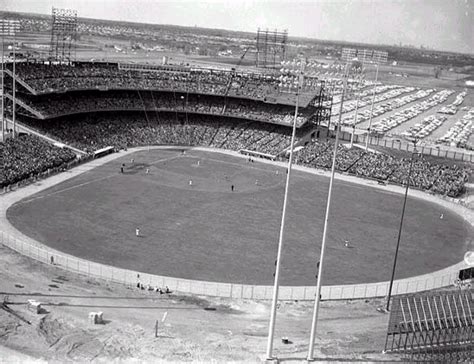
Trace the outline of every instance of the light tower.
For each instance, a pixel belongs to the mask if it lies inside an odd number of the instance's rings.
[[[77,11],[70,9],[61,9],[52,7],[52,25],[51,32],[50,55],[50,59],[62,63],[70,63],[75,57],[71,55],[75,53],[77,26]]]

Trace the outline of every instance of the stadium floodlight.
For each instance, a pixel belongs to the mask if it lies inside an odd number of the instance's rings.
[[[256,41],[255,45],[256,51],[256,68],[274,68],[277,66],[277,62],[285,60],[288,37],[288,30],[279,31],[276,29],[273,31],[267,29],[265,30],[258,28],[256,36]]]
[[[298,90],[303,90],[304,86],[304,81],[303,72],[305,68],[306,64],[304,60],[294,60],[290,61],[282,61],[281,64],[280,75],[278,79],[279,83],[278,84],[279,91],[283,93],[289,93],[294,94],[298,92]]]
[[[16,32],[20,31],[20,22],[19,20],[1,19],[0,20],[0,32],[2,36],[2,37],[7,36],[15,36]]]
[[[349,62],[353,60],[357,57],[357,49],[349,48],[343,48],[341,52],[341,59],[345,62]]]
[[[403,224],[406,205],[410,183],[410,179],[411,177],[414,159],[415,156],[418,152],[416,146],[418,139],[412,139],[413,145],[413,149],[410,161],[410,164],[406,182],[406,187],[404,196],[404,200],[402,210],[400,221],[396,247],[393,265],[391,278],[389,286],[387,302],[386,311],[390,311],[390,302],[395,274],[398,255],[401,238]]]
[[[349,62],[345,65],[345,69],[343,77],[343,86],[337,125],[335,125],[335,130],[336,134],[332,162],[331,173],[325,217],[324,223],[322,243],[318,271],[317,282],[314,305],[310,339],[307,361],[314,361],[314,348],[318,317],[321,291],[322,277],[324,262],[324,256],[326,247],[329,217],[335,172],[336,160],[341,126],[343,105],[349,77],[355,75],[359,74],[364,70],[359,63]]]
[[[333,81],[341,80],[343,77],[345,65],[337,62],[330,64],[325,64],[314,61],[307,62],[305,76],[309,78],[316,78],[323,81],[330,83]]]
[[[2,138],[2,142],[5,138],[5,132],[6,124],[4,116],[4,78],[5,74],[4,65],[4,40],[5,36],[13,36],[13,103],[13,137],[15,137],[16,131],[16,84],[15,75],[16,71],[15,67],[16,63],[16,34],[20,29],[20,24],[19,20],[0,19],[0,33],[2,37],[2,57],[1,61],[2,65],[1,73],[2,83],[1,110]]]
[[[286,216],[290,179],[292,168],[295,138],[299,103],[300,87],[302,85],[304,77],[303,73],[305,62],[301,61],[298,66],[299,70],[295,75],[297,79],[295,112],[294,114],[292,134],[290,148],[290,152],[288,164],[284,197],[278,246],[275,273],[273,294],[272,299],[272,305],[270,315],[269,330],[266,354],[267,361],[271,361],[275,360],[272,355],[273,349],[273,343],[275,327],[276,315],[279,287],[279,278],[280,274],[282,250],[284,239]]]
[[[291,61],[282,61],[281,64],[280,75],[278,79],[278,88],[281,93],[290,93],[292,94],[310,92],[318,82],[311,82],[316,79],[310,70],[310,65],[305,59],[295,59]]]
[[[77,27],[77,11],[72,9],[63,9],[52,7],[52,14],[51,38],[50,45],[50,56],[51,60],[70,63],[72,58],[70,53],[75,52]]]
[[[316,78],[332,86],[336,83],[341,82],[344,76],[345,68],[346,64],[337,61],[331,64],[327,64],[318,62],[313,60],[311,60],[306,63],[305,73],[305,77],[310,80],[311,79]],[[353,83],[359,82],[358,78],[364,74],[360,72],[358,73],[350,73],[348,81],[348,86]],[[348,62],[355,64],[356,58],[351,58]],[[351,89],[347,87],[346,92],[346,97],[348,91]],[[364,65],[361,63],[362,67]]]

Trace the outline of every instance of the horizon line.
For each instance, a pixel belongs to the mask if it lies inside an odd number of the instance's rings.
[[[474,50],[471,52],[466,52],[447,50],[432,48],[422,48],[409,44],[400,46],[395,44],[377,43],[366,43],[355,41],[345,40],[327,39],[317,38],[309,36],[295,35],[291,36],[288,31],[288,38],[303,39],[322,42],[345,43],[356,45],[383,47],[392,47],[400,49],[412,49],[422,51],[429,51],[449,53],[474,57]],[[221,28],[215,28],[193,25],[182,25],[167,23],[153,23],[116,19],[94,18],[77,16],[78,19],[125,23],[142,25],[159,26],[172,26],[184,28],[191,28],[226,31],[230,32],[254,34],[256,35],[256,31],[240,30]],[[2,13],[43,16],[51,18],[53,14],[40,13],[32,11],[33,12],[20,12],[16,11],[0,10],[0,13]],[[275,28],[266,27],[262,29],[279,29]],[[258,26],[257,29],[261,29]]]

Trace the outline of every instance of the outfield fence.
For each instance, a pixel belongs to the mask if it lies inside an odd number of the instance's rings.
[[[417,152],[418,152],[424,155],[438,157],[463,162],[474,162],[474,153],[467,151],[463,152],[458,150],[453,149],[443,145],[436,146],[428,145],[424,145],[420,143],[417,147]],[[414,148],[413,143],[398,139],[389,139],[382,137],[370,136],[368,145],[387,148],[409,152],[413,152]],[[353,143],[366,144],[367,134],[354,134],[354,138]],[[350,141],[352,136],[352,132],[342,131],[340,134],[340,138],[346,141]]]
[[[0,235],[2,244],[23,255],[43,263],[49,264],[71,272],[79,273],[85,276],[104,280],[136,287],[138,283],[154,288],[158,287],[165,288],[167,285],[172,292],[239,299],[268,300],[272,299],[273,286],[252,285],[199,281],[155,275],[111,266],[82,259],[50,249],[30,239],[21,239],[1,231]],[[460,263],[440,271],[416,277],[398,280],[394,282],[392,294],[394,295],[418,292],[452,285],[458,276],[459,270],[465,267],[464,263]],[[358,299],[384,297],[388,295],[389,282],[329,286],[323,286],[321,293],[323,300]],[[279,299],[284,300],[313,300],[316,293],[316,286],[281,286],[279,290]]]

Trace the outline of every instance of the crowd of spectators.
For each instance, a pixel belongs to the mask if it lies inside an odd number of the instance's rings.
[[[41,118],[55,118],[45,122],[28,118],[28,124],[88,153],[110,145],[120,150],[135,146],[167,144],[208,146],[238,151],[245,149],[276,156],[289,147],[294,107],[268,103],[267,97],[278,92],[278,77],[260,74],[185,68],[168,71],[144,71],[122,68],[116,64],[94,63],[77,63],[73,65],[49,65],[38,63],[19,63],[16,69],[18,77],[43,96],[28,96],[26,92],[19,92],[19,103]],[[53,146],[34,136],[23,136],[0,144],[1,151],[0,184],[5,186],[30,177],[47,169],[60,166],[75,158],[71,151]],[[411,160],[382,153],[373,153],[340,144],[336,159],[336,167],[338,171],[385,182],[405,184]],[[415,157],[409,185],[416,188],[454,197],[461,194],[471,172],[467,167],[432,162],[422,157]],[[400,96],[412,90],[398,86],[379,87],[375,90],[379,101],[390,100],[375,107],[374,114],[379,115],[409,103],[428,96],[436,90],[422,90],[408,95]],[[333,141],[316,139],[295,154],[297,163],[316,168],[330,168],[332,163]],[[449,92],[444,90],[407,110],[407,115],[394,115],[389,122],[384,119],[373,128],[390,128],[424,110],[445,100]],[[311,107],[301,109],[296,121],[301,126],[315,112]],[[371,88],[362,93],[362,102],[371,100]],[[472,123],[458,128],[469,136],[472,129]],[[367,116],[361,111],[357,123]]]
[[[285,105],[271,104],[253,100],[190,94],[180,94],[172,92],[107,91],[109,92],[94,92],[59,94],[51,94],[39,97],[23,95],[18,98],[20,105],[23,103],[42,119],[78,113],[113,110],[148,110],[175,111],[193,113],[215,114],[281,124],[286,125],[293,125],[294,107]],[[302,107],[297,118],[297,125],[302,125],[317,110],[313,105],[304,109]]]
[[[65,120],[59,119],[46,122],[29,120],[32,126],[41,129],[64,142],[89,152],[108,146],[113,146],[119,149],[138,146],[163,144],[196,145],[227,149],[238,151],[244,149],[275,155],[279,154],[289,147],[291,138],[290,129],[277,125],[261,123],[254,121],[231,119],[223,116],[189,115],[178,115],[174,113],[148,113],[146,119],[142,113],[114,113],[101,116],[93,115],[85,115]],[[405,184],[410,164],[410,158],[400,158],[387,154],[370,152],[357,148],[349,148],[341,143],[338,150],[336,161],[336,169],[341,172],[385,182]],[[467,167],[432,162],[421,156],[415,156],[410,184],[413,187],[439,194],[455,197],[462,193],[471,172]],[[332,163],[333,149],[333,140],[314,139],[311,143],[296,153],[296,163],[312,167],[329,169]]]
[[[4,142],[0,142],[0,187],[11,185],[28,178],[33,177],[49,169],[60,167],[71,161],[77,156],[69,149],[56,147],[36,136],[30,135],[22,135],[16,138],[7,138]]]
[[[146,117],[143,112],[128,113],[108,113],[101,116],[88,114],[43,122],[31,119],[26,122],[31,126],[79,149],[90,152],[109,146],[113,146],[118,149],[124,149],[135,146],[173,144],[177,145],[204,146],[227,149],[238,151],[244,149],[277,155],[288,147],[291,139],[291,129],[286,127],[254,121],[233,119],[222,116],[193,114],[185,115],[172,112],[166,113],[147,112]]]
[[[143,71],[119,68],[118,64],[92,63],[87,62],[70,65],[60,65],[37,63],[25,63],[17,64],[16,71],[18,78],[25,82],[37,92],[42,93],[78,90],[105,89],[176,90],[194,93],[221,95],[225,94],[261,100],[278,91],[278,78],[274,76],[253,73],[200,69],[191,69],[171,71]]]
[[[357,148],[348,148],[344,145],[339,145],[336,161],[336,170],[361,177],[373,179],[384,182],[389,182],[397,184],[405,184],[409,172],[410,158],[398,158],[387,154],[370,152]],[[410,181],[410,186],[435,193],[452,197],[460,195],[464,191],[464,187],[472,171],[467,167],[456,165],[450,165],[432,162],[421,156],[415,156]],[[296,161],[301,164],[319,168],[330,168],[332,164],[333,148],[333,141],[314,141],[296,154]]]
[[[157,145],[174,145],[205,146],[239,151],[244,149],[274,155],[284,155],[284,151],[289,147],[291,139],[291,128],[278,125],[214,115],[165,113],[143,112],[100,113],[98,114],[85,114],[44,121],[28,119],[29,125],[63,142],[90,153],[107,146],[123,149],[136,146]],[[1,176],[1,184],[6,185],[30,176],[40,171],[67,162],[75,157],[69,150],[53,147],[37,138],[28,136],[13,140],[9,139],[1,146],[5,161]],[[336,169],[341,172],[372,179],[385,183],[405,184],[412,159],[397,157],[389,154],[369,152],[359,148],[349,148],[344,144],[340,144],[336,160]],[[409,186],[438,194],[456,197],[464,192],[464,187],[472,171],[465,166],[431,161],[421,156],[415,156]],[[314,139],[294,155],[296,163],[310,167],[331,169],[334,143],[329,139]]]

